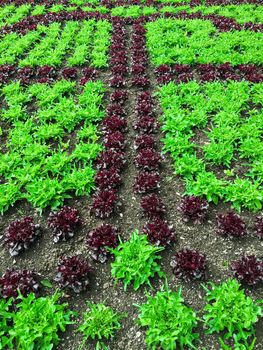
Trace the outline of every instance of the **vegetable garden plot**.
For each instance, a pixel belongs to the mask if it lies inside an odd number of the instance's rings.
[[[263,276],[262,243],[263,230],[262,143],[262,27],[261,6],[256,2],[210,0],[206,1],[103,1],[64,0],[57,4],[54,0],[32,2],[2,0],[0,4],[0,76],[1,106],[0,207],[2,214],[1,228],[0,277],[0,349],[131,349],[261,349],[263,345],[262,322],[262,290]]]

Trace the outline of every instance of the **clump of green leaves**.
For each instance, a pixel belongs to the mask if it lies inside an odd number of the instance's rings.
[[[97,304],[93,304],[88,302],[87,304],[90,309],[84,313],[82,325],[78,329],[77,331],[83,333],[84,337],[83,342],[83,346],[88,339],[93,339],[97,340],[96,350],[101,349],[105,349],[106,347],[104,343],[100,341],[103,340],[109,339],[113,337],[115,332],[121,328],[120,320],[127,315],[121,314],[115,312],[111,307],[107,306],[102,303]]]
[[[263,314],[261,305],[263,300],[254,302],[250,297],[246,296],[244,290],[240,289],[240,285],[234,278],[219,285],[217,285],[210,283],[212,289],[205,287],[207,304],[204,309],[205,310],[204,321],[207,328],[207,333],[210,334],[215,332],[217,333],[225,331],[223,338],[220,338],[220,342],[223,349],[230,350],[232,349],[224,341],[231,339],[234,345],[234,349],[252,349],[256,339],[255,336],[250,345],[248,341],[250,337],[255,335],[254,325]]]
[[[0,301],[0,326],[1,324],[0,331],[0,349],[4,349],[6,347],[12,348],[12,343],[8,337],[8,333],[10,329],[10,323],[12,319],[12,314],[10,311],[10,307],[12,303],[12,298],[11,298],[7,300],[3,298]]]
[[[67,303],[60,304],[58,302],[61,296],[59,292],[51,296],[38,298],[32,293],[24,297],[21,295],[17,298],[21,300],[17,305],[17,312],[12,314],[13,322],[12,326],[9,330],[9,336],[12,343],[15,341],[16,346],[14,347],[18,350],[32,349],[37,350],[47,350],[58,344],[60,339],[58,333],[60,331],[64,332],[68,324],[74,323],[70,318],[75,314],[67,308]]]
[[[166,290],[158,291],[154,297],[148,295],[148,302],[140,306],[139,307],[140,311],[138,323],[142,326],[147,327],[146,336],[146,343],[148,347],[154,350],[160,347],[165,350],[174,350],[179,346],[182,350],[186,345],[187,348],[198,349],[194,346],[194,342],[199,338],[199,334],[194,332],[194,328],[197,326],[198,318],[194,310],[184,304],[184,301],[181,295],[181,289],[177,292],[173,292],[166,288]]]
[[[122,279],[124,283],[124,290],[126,290],[129,284],[133,283],[134,290],[137,290],[142,284],[146,283],[151,286],[149,278],[154,276],[157,273],[161,277],[163,276],[163,272],[161,271],[160,267],[156,261],[160,259],[160,256],[156,254],[163,250],[163,247],[155,247],[149,243],[146,235],[140,234],[137,230],[133,232],[129,241],[122,243],[115,249],[109,249],[115,257],[115,261],[111,264],[112,270],[111,269],[112,275],[117,281]]]

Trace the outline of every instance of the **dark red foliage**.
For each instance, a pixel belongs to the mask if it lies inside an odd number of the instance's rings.
[[[136,75],[143,74],[146,72],[146,66],[144,64],[138,63],[140,64],[133,64],[132,66],[131,73]]]
[[[56,74],[55,70],[52,66],[48,66],[46,65],[38,68],[36,72],[36,76],[38,79],[45,78],[52,79],[50,78],[55,78]]]
[[[65,79],[75,79],[77,78],[78,70],[76,68],[72,68],[68,67],[62,70],[62,74]]]
[[[102,125],[102,129],[105,133],[109,133],[117,131],[120,131],[125,132],[127,129],[127,121],[119,117],[113,116],[112,117],[108,117],[103,120]]]
[[[98,72],[97,73],[96,69],[90,67],[86,67],[82,69],[82,73],[84,77],[85,78],[89,80],[92,80],[97,78]]]
[[[148,104],[149,106],[149,104],[153,106],[153,100],[150,92],[145,91],[145,92],[140,93],[139,97],[138,95],[138,99],[137,104],[139,105],[144,104]]]
[[[120,169],[124,166],[125,162],[124,153],[120,151],[112,150],[114,149],[110,149],[100,153],[100,155],[98,158],[97,165],[98,169],[108,169],[112,167],[114,167]]]
[[[91,211],[96,217],[104,219],[105,218],[109,217],[114,211],[116,207],[118,198],[117,195],[116,190],[112,189],[108,190],[101,190],[96,193],[93,197],[93,202]]]
[[[85,261],[81,259],[77,256],[73,256],[69,257],[62,257],[59,263],[57,271],[58,271],[54,279],[58,283],[61,288],[72,288],[75,293],[79,293],[82,291],[84,291],[89,283],[89,275],[92,270],[89,264]]]
[[[149,85],[150,83],[150,82],[149,78],[145,75],[139,75],[135,76],[132,80],[132,84],[135,86],[140,87],[145,87]]]
[[[106,134],[105,138],[104,139],[104,144],[107,149],[123,150],[125,147],[125,139],[124,135],[120,131],[116,131],[116,132]]]
[[[235,237],[241,237],[245,235],[246,233],[246,227],[245,223],[238,214],[235,213],[231,211],[229,213],[223,214],[217,216],[217,221],[218,233],[221,235],[225,236],[229,235]]]
[[[137,106],[136,104],[136,109],[138,116],[151,116],[153,113],[153,108],[152,101],[148,100],[141,100],[143,101],[138,101]]]
[[[155,119],[155,118],[148,116],[143,116],[145,117],[140,117],[138,121],[134,124],[134,129],[142,133],[154,133],[156,130],[158,126],[158,124]]]
[[[118,74],[114,75],[110,78],[109,82],[109,86],[114,87],[118,87],[116,88],[123,87],[125,86],[125,82],[124,78],[120,75],[116,75]]]
[[[128,95],[127,91],[119,91],[117,90],[113,92],[110,96],[110,101],[116,103],[124,104],[128,97]]]
[[[0,279],[0,295],[4,298],[9,298],[11,297],[16,298],[18,295],[18,289],[22,295],[25,296],[29,293],[34,293],[38,291],[39,285],[35,278],[34,273],[30,270],[25,270],[27,269],[22,270],[8,269],[2,276]]]
[[[115,116],[122,117],[126,115],[126,113],[124,109],[121,105],[116,103],[117,104],[113,104],[107,107],[107,115],[110,116]]]
[[[263,218],[262,216],[258,216],[256,219],[255,224],[255,232],[257,236],[261,239],[263,239]]]
[[[37,237],[40,233],[40,224],[34,224],[34,221],[32,217],[26,217],[20,220],[16,220],[9,225],[6,230],[4,236],[4,243],[8,245],[10,255],[15,256],[19,254],[23,250],[28,248],[32,242],[34,242]]]
[[[145,172],[141,172],[136,176],[134,186],[134,191],[137,193],[146,193],[155,190],[160,187],[160,177],[158,173],[156,172],[150,172],[152,173]]]
[[[175,232],[172,226],[169,226],[167,222],[159,218],[157,218],[152,222],[150,222],[145,225],[144,226],[142,230],[147,236],[150,243],[157,245],[164,246],[170,245],[171,244],[175,241],[176,237],[175,236]]]
[[[234,275],[239,281],[249,285],[255,285],[261,282],[263,282],[263,260],[258,258],[254,255],[243,255],[240,260],[233,261],[231,264],[231,270],[233,271]]]
[[[116,248],[118,244],[118,236],[117,229],[114,227],[108,224],[102,224],[102,225],[89,232],[86,243],[91,250],[91,255],[93,259],[102,263],[104,263],[107,259],[109,255],[109,252],[107,248]]]
[[[146,148],[153,148],[155,143],[154,138],[150,135],[144,134],[136,137],[135,142],[135,149],[139,149],[140,150]]]
[[[206,256],[196,250],[185,248],[180,251],[173,256],[170,264],[173,269],[173,273],[179,278],[189,281],[193,279],[200,279],[204,280],[206,276]]]
[[[119,169],[116,169],[112,167],[113,168],[105,169],[101,170],[97,172],[95,179],[95,182],[98,188],[101,189],[108,189],[115,188],[121,185],[122,183],[121,177],[119,173]]]
[[[65,241],[74,236],[74,232],[77,226],[81,222],[80,219],[78,210],[68,206],[64,206],[58,211],[54,211],[49,214],[48,221],[48,226],[53,229],[54,238],[54,242],[58,242],[60,240]]]
[[[157,170],[160,165],[162,159],[160,153],[157,152],[152,149],[146,148],[148,149],[144,149],[140,150],[138,154],[135,159],[135,162],[134,162],[137,167],[142,168],[145,170]]]
[[[164,205],[159,197],[155,194],[150,194],[143,197],[142,198],[140,203],[144,213],[151,218],[155,218],[163,216],[163,215],[166,211],[165,205]]]
[[[203,220],[207,214],[207,212],[209,205],[207,201],[206,200],[199,197],[191,196],[187,196],[183,198],[179,208],[178,207],[179,210],[182,214],[183,219],[186,223],[190,221],[196,224],[197,223],[199,224],[203,222]]]
[[[21,86],[22,85],[26,85],[29,84],[31,78],[32,79],[34,75],[34,73],[35,73],[33,68],[29,66],[25,67],[24,67],[18,70],[17,77],[20,81]]]

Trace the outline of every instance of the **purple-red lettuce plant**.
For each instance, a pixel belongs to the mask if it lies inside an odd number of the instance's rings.
[[[95,180],[96,186],[100,189],[104,189],[102,190],[116,188],[122,184],[122,180],[120,174],[119,169],[117,169],[113,167],[112,167],[108,169],[99,170],[96,175]]]
[[[261,282],[263,282],[263,260],[258,258],[254,255],[247,255],[245,254],[238,260],[232,262],[230,266],[232,271],[234,275],[239,281],[249,285],[255,285]]]
[[[196,224],[197,223],[199,224],[203,222],[204,219],[207,214],[207,212],[209,205],[207,201],[206,200],[199,197],[191,196],[187,196],[183,198],[181,203],[178,209],[181,213],[184,221],[187,222],[191,221],[192,222]]]
[[[125,138],[122,132],[118,131],[116,131],[112,133],[108,133],[104,138],[104,144],[107,149],[114,149],[118,151],[119,150],[123,150],[125,147]]]
[[[204,280],[206,276],[206,256],[196,250],[188,249],[190,248],[185,248],[176,253],[172,258],[170,265],[173,269],[173,273],[179,278],[189,281],[193,279],[200,279]]]
[[[100,153],[100,156],[98,157],[97,164],[97,168],[100,169],[108,169],[112,167],[118,168],[119,169],[123,168],[123,167],[125,163],[125,157],[123,152],[121,151],[117,151],[112,149],[108,149]]]
[[[8,246],[10,255],[15,256],[19,254],[22,250],[26,249],[33,243],[40,233],[40,224],[34,224],[34,221],[32,217],[26,217],[20,220],[16,220],[9,225],[6,230],[4,234],[4,243]]]
[[[48,226],[53,229],[54,238],[54,242],[56,242],[61,241],[59,240],[65,241],[74,236],[74,232],[76,228],[81,222],[78,210],[74,208],[68,206],[64,206],[58,211],[54,211],[49,214],[48,221]]]
[[[134,145],[136,150],[139,150],[147,148],[153,148],[155,143],[153,136],[145,134],[143,134],[136,137]]]
[[[112,133],[116,131],[126,132],[127,130],[127,121],[124,119],[116,116],[112,116],[104,119],[102,123],[102,130],[105,134],[110,133]]]
[[[109,190],[101,190],[94,194],[93,199],[93,201],[91,211],[96,217],[103,219],[109,217],[114,211],[116,209],[118,197],[117,198],[117,193],[115,189],[111,189]]]
[[[33,271],[24,269],[22,270],[8,269],[2,276],[0,279],[0,295],[4,298],[8,298],[12,297],[16,298],[18,295],[18,289],[22,295],[25,296],[29,293],[33,293],[37,292],[39,288],[39,284],[35,278],[35,275]]]
[[[158,173],[156,172],[150,172],[152,173],[146,172],[141,172],[136,176],[134,184],[134,191],[137,193],[145,193],[158,189],[160,186],[160,177]]]
[[[157,170],[159,167],[162,159],[161,154],[152,149],[141,149],[138,154],[135,158],[134,164],[139,168],[141,168],[144,170]]]
[[[73,256],[69,257],[63,257],[61,258],[58,266],[57,273],[54,279],[58,283],[61,288],[72,288],[75,293],[79,293],[82,291],[86,290],[89,283],[89,276],[92,269],[88,263],[77,256]]]
[[[144,226],[142,230],[147,236],[150,243],[151,243],[158,246],[164,246],[171,245],[174,241],[175,243],[176,237],[175,232],[172,226],[162,219],[157,217],[153,221],[146,224]]]
[[[255,224],[255,232],[258,238],[263,239],[263,218],[262,216],[258,216],[256,219]]]
[[[109,224],[103,224],[89,232],[86,242],[91,251],[91,255],[94,260],[104,263],[108,258],[110,254],[107,248],[116,248],[119,242],[117,229]]]
[[[165,214],[166,210],[165,206],[161,200],[156,194],[153,193],[142,197],[140,202],[142,209],[144,213],[145,214],[151,218],[156,218],[161,217]]]
[[[217,231],[220,235],[225,236],[241,237],[245,235],[246,233],[246,225],[245,223],[239,215],[231,211],[224,214],[218,215],[217,218]]]

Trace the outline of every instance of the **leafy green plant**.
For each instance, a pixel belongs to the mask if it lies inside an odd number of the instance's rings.
[[[137,230],[133,232],[129,241],[122,243],[115,249],[109,249],[115,258],[114,262],[111,265],[111,272],[116,281],[123,280],[124,286],[124,290],[126,290],[128,285],[132,283],[134,290],[137,290],[141,285],[145,283],[151,286],[149,278],[154,276],[157,273],[160,278],[164,275],[156,261],[162,258],[157,253],[163,250],[163,247],[156,247],[148,243],[147,235],[139,234],[138,230]]]
[[[107,306],[102,303],[94,304],[89,302],[87,303],[89,310],[83,314],[83,322],[77,331],[83,333],[83,342],[81,348],[83,348],[87,340],[92,339],[97,341],[96,346],[96,350],[103,349],[107,349],[103,341],[110,339],[114,337],[115,332],[121,328],[121,319],[127,315],[125,314],[116,313],[111,307]]]
[[[234,344],[234,349],[252,349],[256,339],[254,326],[259,319],[263,315],[263,311],[261,306],[263,300],[257,301],[253,301],[250,297],[245,294],[244,290],[240,289],[240,285],[234,278],[233,280],[229,280],[219,285],[216,285],[210,282],[211,289],[205,286],[203,286],[206,292],[206,297],[207,303],[204,308],[205,314],[203,317],[208,334],[225,332],[222,338],[220,338],[220,343],[223,349],[230,350],[231,348],[224,342],[231,339]],[[251,344],[249,344],[250,337],[254,337]]]
[[[139,310],[140,312],[138,322],[142,327],[147,327],[146,334],[146,343],[149,349],[157,349],[161,348],[165,350],[172,350],[177,349],[177,345],[181,349],[187,348],[198,349],[194,344],[200,336],[194,330],[198,322],[198,317],[192,308],[186,306],[181,295],[181,288],[177,292],[173,292],[167,288],[158,292],[153,296],[147,295],[147,303],[139,306]]]
[[[36,350],[47,350],[52,348],[59,343],[59,332],[65,332],[67,325],[75,323],[70,319],[77,314],[76,313],[68,309],[68,303],[59,303],[59,299],[63,295],[57,292],[51,296],[38,298],[32,293],[24,297],[20,294],[18,298],[17,311],[12,315],[13,321],[12,327],[10,328],[9,333],[10,341],[15,342],[17,350],[33,349]]]
[[[8,336],[8,334],[11,328],[11,324],[13,316],[13,314],[10,310],[10,308],[12,304],[12,298],[11,298],[7,300],[1,297],[0,302],[0,326],[1,324],[0,331],[0,349],[3,349],[7,347],[10,349],[13,347],[12,342]]]

